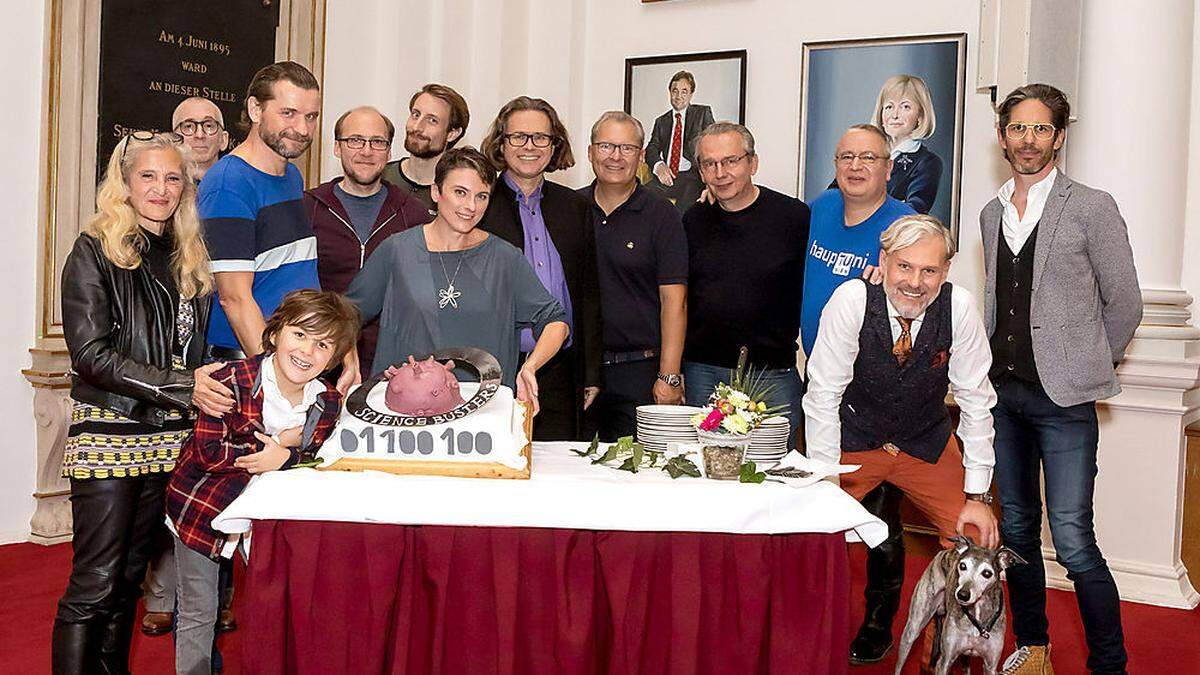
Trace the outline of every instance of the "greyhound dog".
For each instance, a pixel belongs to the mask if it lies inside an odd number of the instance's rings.
[[[937,616],[940,638],[933,647],[934,672],[938,675],[948,674],[952,665],[962,656],[976,656],[983,659],[985,674],[994,675],[1002,653],[1006,624],[1003,589],[998,579],[1002,570],[1025,561],[1008,548],[989,549],[978,546],[968,537],[960,536],[951,539],[955,547],[938,552],[918,582],[911,600],[908,619],[901,640],[895,674],[899,675],[914,643],[931,619]]]

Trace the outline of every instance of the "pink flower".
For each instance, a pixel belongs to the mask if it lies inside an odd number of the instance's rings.
[[[702,422],[699,426],[699,429],[706,431],[714,431],[718,429],[725,415],[719,408],[714,408]]]

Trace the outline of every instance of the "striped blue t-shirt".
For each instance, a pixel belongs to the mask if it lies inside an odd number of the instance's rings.
[[[232,153],[218,161],[205,175],[198,192],[198,208],[214,272],[254,272],[252,293],[265,319],[273,313],[286,293],[298,289],[319,288],[316,259],[316,241],[310,219],[303,207],[303,179],[298,169],[289,162],[284,176],[277,176],[260,171]],[[215,294],[207,341],[213,345],[238,349],[240,345],[219,302]]]

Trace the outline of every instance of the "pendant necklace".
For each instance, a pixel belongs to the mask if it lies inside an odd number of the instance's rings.
[[[447,284],[446,288],[439,289],[438,294],[438,299],[439,309],[445,309],[449,304],[454,310],[458,308],[458,298],[462,295],[461,291],[457,290],[454,285],[461,267],[465,252],[460,252],[460,257],[453,278],[448,274],[444,262],[444,256],[447,251],[439,252],[438,258],[442,268]]]

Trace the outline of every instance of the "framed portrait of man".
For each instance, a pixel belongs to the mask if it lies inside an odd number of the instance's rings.
[[[890,139],[892,167],[888,183],[888,195],[909,204],[916,212],[932,214],[957,234],[958,229],[965,79],[966,34],[952,34],[805,43],[802,48],[799,177],[798,193],[807,202],[834,186],[834,152],[842,133],[853,124],[871,123],[881,128]]]
[[[700,131],[715,121],[734,121],[743,124],[745,111],[746,50],[626,58],[624,109],[640,121],[646,134],[645,162],[639,171],[639,178],[647,187],[664,195],[682,212],[695,202],[702,189],[698,167],[694,163],[694,142]]]

